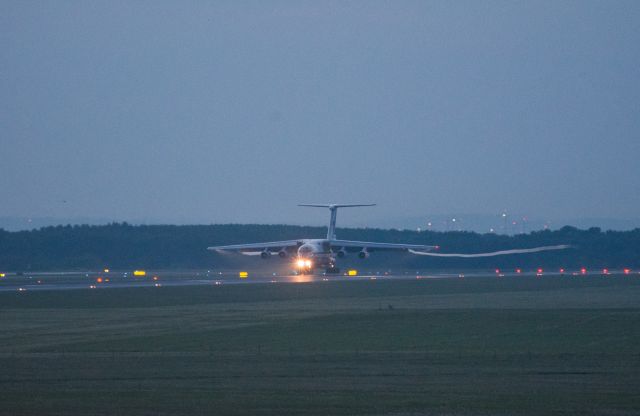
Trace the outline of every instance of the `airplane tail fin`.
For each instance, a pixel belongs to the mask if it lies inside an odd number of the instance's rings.
[[[316,207],[329,208],[331,213],[330,221],[328,229],[327,238],[328,240],[332,240],[336,238],[335,233],[336,222],[337,210],[338,208],[357,207],[361,207],[374,206],[377,204],[298,204],[298,206],[307,207]]]

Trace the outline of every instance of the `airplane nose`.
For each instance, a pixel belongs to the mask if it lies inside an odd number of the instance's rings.
[[[301,256],[310,256],[313,252],[314,250],[312,246],[307,244],[300,246],[298,250],[298,255]]]

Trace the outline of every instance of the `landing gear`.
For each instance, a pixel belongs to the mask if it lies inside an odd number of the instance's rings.
[[[338,267],[332,266],[334,267],[329,267],[325,269],[325,273],[328,274],[338,274],[340,273],[340,269]]]

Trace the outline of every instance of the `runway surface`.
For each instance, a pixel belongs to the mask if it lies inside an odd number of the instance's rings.
[[[612,275],[629,274],[640,275],[636,270],[604,270],[591,271],[582,270],[560,271],[545,271],[541,270],[504,272],[500,271],[432,272],[403,271],[397,272],[370,272],[350,276],[346,273],[335,275],[318,274],[314,275],[303,275],[254,272],[248,272],[246,277],[240,277],[239,271],[146,271],[145,276],[134,276],[133,271],[120,271],[98,272],[94,271],[70,272],[5,273],[4,277],[0,277],[0,292],[93,289],[152,287],[231,285],[287,283],[304,283],[332,281],[432,279],[458,279],[493,276],[497,278],[525,276],[557,276]]]

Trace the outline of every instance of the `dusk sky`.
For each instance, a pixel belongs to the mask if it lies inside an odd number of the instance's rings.
[[[338,225],[376,225],[390,218],[435,216],[456,213],[495,215],[505,210],[514,215],[554,220],[570,218],[639,219],[640,198],[640,1],[336,1],[82,1],[0,1],[0,217],[75,217],[171,223],[272,223],[325,224],[328,213],[296,207],[297,203],[379,203],[378,207],[341,212]]]

